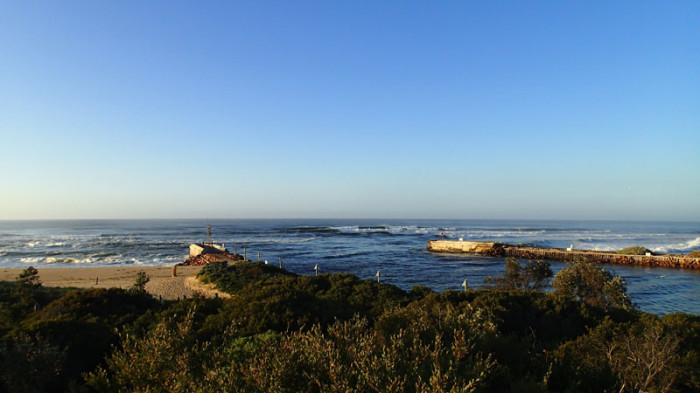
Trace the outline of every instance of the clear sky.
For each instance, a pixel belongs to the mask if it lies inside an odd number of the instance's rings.
[[[700,220],[700,1],[451,1],[255,1],[51,1],[0,2],[0,219],[101,218],[358,218],[514,218]]]

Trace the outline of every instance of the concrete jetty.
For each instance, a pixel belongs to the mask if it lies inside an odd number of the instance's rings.
[[[613,252],[607,252],[584,250],[528,247],[511,245],[493,242],[481,242],[454,240],[435,240],[428,242],[428,251],[446,253],[467,253],[497,257],[512,257],[524,259],[570,261],[580,258],[584,258],[599,263],[605,263],[627,265],[690,269],[700,269],[700,258],[695,258],[684,255],[624,255]]]
[[[443,252],[452,253],[456,252],[461,253],[468,253],[483,254],[490,250],[492,250],[496,244],[495,242],[484,242],[462,241],[440,240],[428,241],[428,250],[435,252]]]

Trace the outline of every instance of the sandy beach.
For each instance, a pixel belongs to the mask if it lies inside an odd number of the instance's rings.
[[[202,266],[177,266],[177,276],[173,278],[173,266],[146,266],[142,267],[124,266],[117,267],[87,267],[54,268],[41,267],[37,269],[43,286],[60,287],[91,288],[120,288],[127,289],[131,287],[136,279],[138,272],[143,271],[150,277],[145,289],[155,297],[161,296],[165,299],[176,299],[185,296],[192,296],[198,293],[204,296],[228,296],[200,283],[195,276]],[[15,281],[17,277],[24,269],[0,269],[0,281]]]

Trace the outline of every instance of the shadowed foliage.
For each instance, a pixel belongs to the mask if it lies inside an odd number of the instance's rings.
[[[505,271],[503,275],[494,277],[488,276],[485,281],[500,289],[542,290],[548,286],[548,281],[554,275],[548,262],[540,260],[533,260],[527,261],[523,267],[516,258],[510,257],[505,259]]]
[[[573,289],[558,287],[554,293],[543,292],[534,277],[547,277],[545,266],[534,263],[531,271],[516,261],[503,277],[502,285],[485,289],[436,293],[422,286],[409,291],[346,274],[300,276],[261,263],[212,264],[203,269],[199,277],[232,293],[231,299],[207,299],[197,296],[184,300],[159,302],[143,292],[112,289],[65,290],[37,287],[31,294],[20,291],[18,282],[0,286],[0,326],[3,336],[0,345],[0,392],[28,391],[167,392],[598,392],[610,391],[693,392],[700,390],[700,317],[679,313],[660,318],[617,305],[605,286],[615,278],[593,265],[571,265],[561,279]],[[41,299],[41,306],[35,310],[35,299]],[[22,297],[30,296],[31,305]]]
[[[604,308],[617,308],[628,310],[632,308],[632,304],[626,292],[626,284],[622,278],[618,276],[614,276],[608,271],[597,266],[594,262],[586,260],[578,260],[568,264],[566,268],[559,271],[553,280],[552,284],[558,294],[576,299],[593,306]]]

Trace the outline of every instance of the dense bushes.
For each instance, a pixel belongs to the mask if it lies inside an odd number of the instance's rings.
[[[699,373],[697,367],[700,353],[697,338],[700,331],[700,318],[683,314],[674,314],[660,318],[646,314],[635,320],[624,323],[615,323],[608,319],[575,340],[562,344],[556,351],[553,364],[552,387],[562,390],[566,388],[582,391],[610,391],[614,390],[664,392],[668,391],[695,392],[700,389]]]
[[[5,331],[0,351],[0,391],[61,391],[86,389],[103,392],[141,391],[158,392],[355,392],[541,392],[664,391],[691,392],[700,390],[700,317],[677,313],[660,318],[639,312],[611,300],[605,286],[615,278],[588,265],[572,264],[556,282],[577,283],[572,291],[541,292],[538,279],[549,276],[543,265],[513,263],[497,288],[436,293],[419,286],[409,292],[346,274],[299,276],[261,263],[211,264],[202,270],[201,277],[233,294],[230,299],[205,299],[200,297],[161,303],[138,291],[108,290],[80,290],[64,294],[35,292],[32,296],[46,296],[48,301],[35,312],[31,306],[0,310]],[[19,305],[23,293],[15,285],[0,287],[0,302]],[[590,301],[594,292],[605,300]],[[616,288],[624,294],[624,286]]]
[[[197,275],[204,283],[212,283],[219,289],[225,292],[231,293],[235,293],[241,290],[246,284],[261,282],[267,279],[288,276],[297,276],[285,270],[269,265],[262,263],[252,263],[248,262],[235,264],[230,267],[226,262],[208,263]]]
[[[336,319],[347,320],[356,315],[375,318],[387,309],[407,303],[409,298],[405,292],[392,285],[381,285],[371,280],[362,280],[351,274],[324,274],[317,276],[298,276],[274,267],[260,263],[241,263],[230,266],[223,264],[209,264],[200,274],[206,281],[222,284],[222,288],[235,296],[225,302],[219,312],[207,319],[205,329],[219,331],[235,322],[241,331],[247,334],[261,333],[269,330],[282,331],[297,330],[301,328],[310,328],[315,324],[328,325]]]
[[[310,330],[293,332],[283,335],[263,335],[242,339],[230,333],[217,346],[193,341],[192,320],[188,318],[182,322],[164,321],[143,339],[137,340],[125,338],[122,350],[107,358],[106,365],[87,377],[89,384],[100,391],[205,392],[408,392],[464,392],[475,391],[484,384],[494,363],[490,358],[473,351],[472,339],[462,330],[455,330],[450,339],[444,340],[440,337],[424,342],[414,334],[399,333],[381,341],[375,331],[368,327],[367,319],[354,318],[349,321],[333,323],[325,331],[317,325]]]
[[[148,310],[159,306],[158,302],[145,293],[132,293],[118,289],[61,290],[32,286],[30,293],[22,283],[3,286],[0,296],[2,300],[4,334],[0,340],[0,362],[10,366],[3,366],[0,381],[4,382],[4,387],[0,386],[0,391],[65,391],[70,381],[80,381],[82,373],[92,370],[104,357],[111,345],[119,343],[115,328],[131,325]],[[17,352],[22,352],[25,356],[18,356]],[[23,388],[16,388],[19,383]]]

